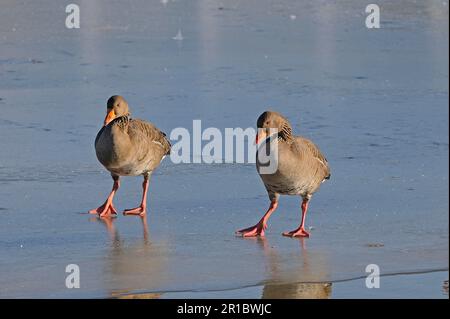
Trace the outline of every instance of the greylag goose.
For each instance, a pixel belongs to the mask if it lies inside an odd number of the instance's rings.
[[[97,214],[101,217],[109,216],[118,213],[113,204],[114,196],[120,185],[119,180],[119,176],[134,176],[143,175],[144,179],[143,186],[143,193],[141,204],[137,207],[132,209],[128,209],[123,212],[124,215],[138,215],[142,216],[146,214],[146,200],[150,177],[153,171],[157,168],[164,157],[170,153],[171,145],[165,134],[158,129],[151,123],[138,119],[131,119],[128,104],[123,97],[116,95],[109,98],[107,102],[107,114],[104,121],[104,125],[99,131],[95,140],[95,148],[97,157],[101,164],[110,172],[114,182],[112,190],[104,204],[97,208],[89,211],[92,214]]]
[[[256,138],[256,142],[258,146],[256,165],[260,176],[266,188],[271,203],[269,208],[260,221],[254,226],[236,232],[245,237],[263,236],[270,216],[277,208],[280,195],[299,195],[303,198],[301,206],[302,212],[300,226],[295,230],[283,233],[284,236],[295,237],[309,237],[309,233],[305,229],[305,219],[308,208],[308,204],[312,196],[318,189],[322,182],[330,178],[330,169],[326,159],[315,144],[308,139],[298,136],[292,135],[292,128],[288,120],[278,112],[266,111],[257,120],[258,133]],[[274,136],[270,135],[271,129],[275,129],[277,133],[278,149],[278,162],[275,173],[265,174],[261,173],[261,164],[259,160],[258,152],[261,151],[263,146],[262,141],[266,141],[270,143]]]

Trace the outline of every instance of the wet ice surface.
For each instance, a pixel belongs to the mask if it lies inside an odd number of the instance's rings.
[[[366,30],[364,8],[359,2],[333,3],[319,1],[309,4],[285,1],[253,1],[237,2],[134,2],[81,1],[82,18],[80,30],[66,30],[64,5],[49,0],[33,5],[6,0],[0,12],[0,282],[0,297],[106,297],[142,291],[159,298],[166,292],[198,292],[242,289],[268,283],[286,284],[336,281],[365,276],[365,265],[376,263],[383,274],[448,269],[448,1],[378,3],[382,8],[381,30]],[[270,220],[266,240],[235,238],[234,230],[256,223],[268,206],[268,198],[252,164],[174,164],[167,158],[153,176],[150,187],[147,236],[140,218],[119,216],[111,225],[84,213],[102,203],[113,184],[108,174],[97,162],[92,144],[104,117],[106,99],[114,93],[126,96],[135,116],[152,121],[166,133],[176,127],[192,128],[192,119],[201,119],[203,127],[254,127],[258,115],[270,106],[289,117],[296,133],[313,139],[328,157],[333,176],[313,198],[306,224],[313,227],[310,240],[294,240],[281,237],[281,232],[296,228],[299,222],[299,198],[282,197],[279,209]],[[124,178],[114,203],[120,209],[135,207],[141,196],[141,178]],[[65,288],[66,264],[77,263],[81,270],[81,289]],[[313,298],[322,296],[313,289],[309,293]],[[180,33],[183,39],[173,40]]]

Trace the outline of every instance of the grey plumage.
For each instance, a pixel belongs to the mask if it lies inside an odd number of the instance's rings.
[[[97,158],[106,169],[110,171],[114,182],[112,190],[104,204],[95,209],[90,210],[89,213],[93,214],[97,214],[101,217],[106,217],[118,214],[113,204],[113,199],[120,186],[119,176],[133,176],[144,175],[143,192],[141,203],[138,207],[123,211],[124,215],[138,215],[142,217],[146,215],[146,202],[150,176],[154,169],[158,167],[163,158],[170,153],[171,146],[165,134],[158,129],[152,124],[143,120],[137,119],[131,119],[128,104],[122,96],[114,95],[108,99],[107,106],[107,113],[104,121],[104,125],[97,135],[95,141],[95,147]]]
[[[258,146],[256,164],[258,172],[265,186],[271,203],[267,211],[256,225],[239,230],[235,232],[245,237],[264,236],[268,220],[273,212],[277,209],[280,195],[299,195],[303,198],[301,206],[302,213],[300,225],[296,230],[282,233],[284,236],[295,237],[309,237],[309,233],[305,228],[305,220],[310,198],[318,189],[323,181],[330,178],[330,169],[327,160],[313,142],[305,138],[293,135],[291,126],[288,120],[278,112],[267,111],[260,115],[257,121],[258,132],[256,140]],[[268,159],[269,165],[264,164]],[[264,154],[265,153],[269,156],[259,156]]]
[[[129,175],[133,176],[150,174],[160,163],[164,156],[170,154],[170,143],[165,134],[152,124],[143,120],[137,119],[133,119],[127,114],[115,119],[101,129],[97,135],[95,142],[95,147],[98,160],[114,175],[122,176]]]
[[[263,113],[260,117],[257,122],[258,127],[263,129],[274,128],[278,129],[278,168],[274,174],[260,174],[271,200],[278,198],[279,195],[299,195],[305,198],[310,198],[313,193],[317,191],[323,181],[330,178],[330,168],[327,160],[316,145],[311,141],[303,137],[293,135],[291,126],[288,120],[279,113],[269,111]],[[260,163],[257,160],[257,167],[259,172]]]

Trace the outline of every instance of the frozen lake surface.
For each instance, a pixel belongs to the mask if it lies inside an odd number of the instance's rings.
[[[423,275],[426,284],[415,286],[415,297],[449,297],[441,292],[444,279],[448,279],[449,152],[448,125],[448,1],[377,1],[381,8],[381,29],[365,28],[365,5],[358,1],[274,1],[262,0],[240,1],[80,1],[81,29],[65,29],[65,6],[58,1],[22,2],[5,0],[0,16],[0,297],[14,298],[21,297],[108,297],[145,292],[150,297],[202,296],[259,297],[245,290],[266,285],[265,297],[371,297],[361,279],[339,292],[340,281],[364,277],[367,264],[378,264],[383,275],[444,270],[444,276]],[[282,197],[278,211],[271,217],[266,239],[241,239],[233,234],[238,229],[256,223],[269,204],[265,190],[253,164],[173,164],[167,157],[151,179],[149,199],[148,232],[140,218],[120,216],[113,220],[101,220],[85,213],[103,202],[113,183],[108,172],[97,162],[93,144],[104,117],[107,97],[121,93],[128,101],[134,116],[149,120],[168,134],[175,127],[192,128],[192,119],[201,119],[203,127],[255,127],[257,116],[269,107],[288,116],[296,133],[313,139],[329,159],[333,176],[312,199],[306,225],[313,227],[309,240],[283,238],[281,233],[299,226],[299,197]],[[141,177],[125,177],[114,202],[121,209],[137,206],[141,193]],[[66,264],[80,265],[81,289],[66,289]],[[392,297],[396,281],[380,288],[378,296]],[[279,286],[300,285],[300,289],[270,289],[272,283]],[[334,285],[308,288],[301,285],[330,282]]]

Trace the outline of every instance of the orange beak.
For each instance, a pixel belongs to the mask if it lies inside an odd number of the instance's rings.
[[[258,128],[255,140],[255,144],[258,145],[260,141],[265,139],[267,136],[267,132],[266,134],[265,129],[261,128]]]
[[[107,114],[104,120],[104,126],[105,126],[110,122],[116,117],[116,115],[113,109],[111,109]]]

